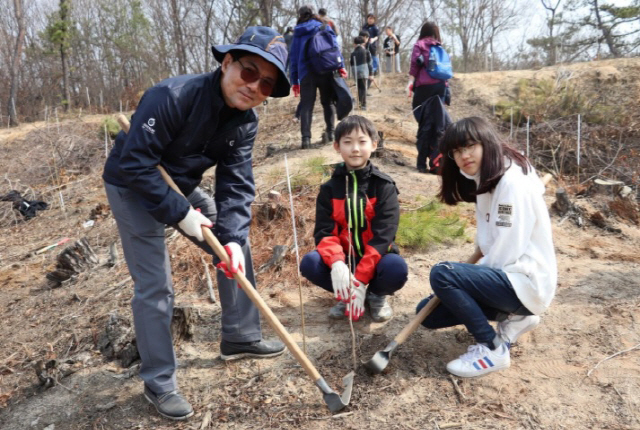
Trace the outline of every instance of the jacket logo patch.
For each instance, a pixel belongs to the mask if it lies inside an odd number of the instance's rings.
[[[143,124],[142,127],[144,130],[152,134],[155,134],[155,130],[152,128],[155,124],[155,118],[149,118],[147,122],[148,123]]]
[[[501,227],[512,227],[512,205],[504,204],[498,204],[498,218],[496,222],[496,226]]]

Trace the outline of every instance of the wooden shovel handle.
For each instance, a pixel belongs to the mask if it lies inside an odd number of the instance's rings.
[[[297,360],[314,382],[322,377],[315,367],[294,340],[253,286],[247,279],[243,273],[239,272],[233,275],[235,280],[238,282],[245,293],[257,308]],[[218,257],[230,267],[230,260],[228,255],[224,248],[208,227],[202,226],[203,234],[206,241]],[[173,190],[184,196],[173,180],[162,166],[157,166],[164,179]]]
[[[393,340],[398,344],[402,344],[418,327],[422,322],[433,310],[440,303],[440,299],[438,297],[434,296],[416,315],[407,326],[405,326],[401,332]]]

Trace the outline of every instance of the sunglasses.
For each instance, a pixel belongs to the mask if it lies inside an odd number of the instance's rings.
[[[259,71],[254,68],[250,68],[245,66],[240,59],[236,59],[242,68],[240,75],[241,79],[247,83],[252,83],[260,80],[259,85],[260,92],[265,96],[269,96],[272,94],[275,83],[271,80],[267,80],[260,75]]]

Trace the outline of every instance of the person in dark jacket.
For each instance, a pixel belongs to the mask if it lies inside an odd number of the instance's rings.
[[[345,162],[338,165],[330,180],[321,186],[316,205],[316,221],[314,233],[316,250],[305,255],[300,264],[301,274],[318,286],[334,294],[339,303],[330,309],[329,316],[333,318],[349,317],[357,321],[364,313],[365,302],[369,307],[373,321],[384,321],[392,318],[393,312],[386,298],[403,287],[407,280],[408,270],[406,263],[399,254],[394,242],[399,222],[398,190],[393,180],[374,166],[369,160],[371,153],[376,149],[378,135],[371,121],[361,116],[351,115],[337,125],[334,148],[341,156]]]
[[[373,78],[372,61],[369,50],[364,47],[364,37],[359,36],[354,39],[355,48],[350,57],[350,64],[352,72],[356,81],[359,105],[361,110],[366,110],[367,82]]]
[[[211,227],[230,256],[230,267],[219,265],[229,277],[240,269],[255,287],[255,282],[248,238],[255,189],[252,168],[252,152],[258,126],[258,119],[253,109],[268,97],[284,97],[289,95],[290,85],[285,72],[287,53],[284,38],[269,27],[249,27],[236,43],[212,47],[214,56],[222,65],[212,73],[180,76],[166,79],[145,92],[133,117],[128,135],[121,131],[106,162],[103,176],[108,199],[117,224],[127,265],[134,282],[133,313],[137,344],[142,362],[139,375],[144,382],[144,395],[163,416],[176,420],[186,419],[194,413],[191,405],[178,391],[176,379],[176,359],[172,344],[171,323],[174,296],[171,275],[171,264],[164,237],[165,225],[171,225],[213,256],[213,251],[203,240],[202,226]],[[284,344],[278,341],[263,341],[258,310],[234,280],[218,272],[218,286],[222,311],[221,359],[229,360],[245,357],[272,357],[284,353]],[[205,171],[214,166],[216,175],[214,199],[198,187]],[[174,180],[186,198],[170,188],[161,175],[158,166],[162,166]]]
[[[374,75],[378,75],[379,65],[379,60],[377,52],[379,36],[380,32],[376,24],[376,16],[371,13],[367,15],[367,22],[363,25],[362,30],[369,32],[369,38],[367,47],[370,51],[372,57],[373,65],[373,71]]]
[[[422,26],[418,40],[413,48],[409,73],[409,81],[407,85],[407,92],[410,97],[413,92],[412,107],[415,113],[417,107],[421,105],[431,97],[438,96],[444,102],[448,85],[446,81],[435,79],[428,75],[425,65],[429,62],[429,51],[431,46],[441,44],[441,40],[439,28],[434,22],[427,22]],[[417,143],[419,154],[417,161],[417,170],[422,173],[430,173],[437,174],[438,166],[435,157],[430,157],[428,169],[426,155],[433,152],[433,148],[437,147],[438,143],[434,137],[427,140],[418,141]],[[429,115],[416,115],[417,118],[427,118]],[[422,145],[427,146],[421,150]],[[419,128],[423,127],[419,124]]]
[[[298,12],[298,20],[294,32],[294,37],[290,54],[292,88],[295,96],[300,96],[299,109],[302,141],[301,145],[304,150],[310,147],[312,113],[316,98],[317,89],[320,91],[320,98],[324,113],[324,118],[326,127],[323,141],[328,142],[334,141],[335,110],[334,101],[336,97],[333,88],[333,72],[319,73],[311,69],[306,52],[309,39],[316,33],[321,26],[326,25],[322,19],[315,13],[312,5],[303,5]],[[344,67],[344,61],[340,60],[341,64],[338,73],[346,79],[347,73]],[[338,45],[334,37],[334,47]]]
[[[287,47],[287,51],[289,54],[291,47],[291,45],[293,41],[293,28],[289,26],[290,27],[287,27],[285,32],[283,35]],[[287,61],[286,68],[287,72],[289,69],[289,61]]]

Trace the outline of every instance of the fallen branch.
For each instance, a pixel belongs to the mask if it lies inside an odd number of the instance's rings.
[[[620,351],[605,358],[600,361],[592,368],[587,372],[587,377],[589,377],[594,370],[601,364],[605,361],[606,361],[617,356],[631,351],[640,348],[640,344],[638,344],[628,349],[621,351]]]
[[[457,382],[453,376],[449,375],[449,379],[450,379],[457,394],[461,403],[463,403],[466,401],[466,397],[460,388]]]

